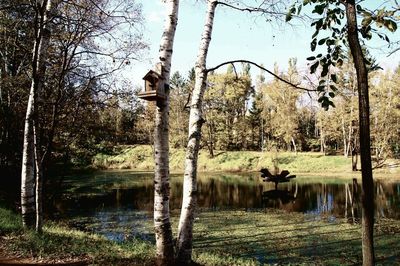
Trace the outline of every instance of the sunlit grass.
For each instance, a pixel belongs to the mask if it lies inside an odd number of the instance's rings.
[[[361,264],[361,226],[357,224],[350,224],[342,219],[331,219],[304,214],[270,210],[265,212],[235,211],[202,212],[197,215],[194,228],[194,250],[193,257],[195,262],[201,265],[355,265]],[[22,256],[32,256],[50,261],[74,259],[79,258],[96,265],[145,265],[154,263],[154,238],[151,242],[137,239],[130,239],[121,243],[112,242],[99,235],[78,231],[56,223],[47,222],[42,235],[31,231],[22,230],[18,215],[0,207],[0,216],[3,221],[0,225],[0,236],[7,241],[6,248],[12,253]],[[385,219],[376,222],[375,238],[376,256],[379,265],[395,265],[400,263],[400,221]],[[178,217],[178,212],[173,212],[172,222],[175,236]],[[152,228],[151,220],[146,220],[146,227]],[[11,220],[18,221],[15,225]]]
[[[125,261],[129,261],[135,265],[151,265],[154,257],[154,246],[151,242],[133,239],[122,243],[118,243],[108,240],[104,237],[96,234],[92,234],[72,229],[62,225],[50,222],[46,223],[41,234],[39,234],[32,230],[23,230],[21,220],[18,215],[6,209],[0,207],[0,235],[6,243],[5,248],[12,254],[22,257],[32,257],[49,261],[65,260],[70,261],[82,260],[97,265],[122,265]]]
[[[202,172],[225,171],[258,171],[262,168],[273,168],[274,164],[274,160],[277,160],[279,168],[304,173],[312,173],[330,171],[336,173],[351,172],[351,159],[343,156],[325,156],[320,153],[302,153],[278,152],[233,151],[229,152],[215,151],[215,155],[212,159],[206,150],[201,150],[199,153],[198,170]],[[136,146],[127,146],[123,147],[115,154],[97,154],[93,159],[93,167],[103,169],[131,169],[151,171],[154,167],[153,152],[153,147],[146,145],[140,145]],[[184,165],[185,151],[182,149],[170,149],[170,169],[177,172],[182,172]]]
[[[196,222],[194,247],[196,261],[201,264],[210,265],[261,265],[265,264],[292,265],[352,265],[361,263],[361,226],[357,224],[352,225],[340,219],[331,220],[325,219],[316,219],[312,216],[293,213],[289,214],[280,211],[274,212],[260,212],[228,211],[227,212],[209,213],[200,214]],[[400,262],[400,257],[396,250],[400,248],[400,221],[381,220],[377,223],[375,237],[376,254],[378,259],[378,264],[393,265]]]

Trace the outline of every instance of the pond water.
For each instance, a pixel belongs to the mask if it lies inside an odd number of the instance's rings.
[[[78,228],[101,233],[114,240],[121,241],[128,235],[144,238],[152,238],[152,229],[148,228],[149,222],[152,218],[153,198],[153,174],[149,173],[126,171],[107,171],[87,175],[71,176],[63,177],[61,183],[56,189],[50,190],[48,194],[53,194],[46,203],[47,215],[53,218],[64,220]],[[279,184],[276,191],[274,184],[263,182],[258,173],[234,174],[230,173],[204,174],[200,173],[198,181],[198,206],[200,210],[207,211],[239,210],[256,211],[263,211],[267,208],[281,209],[290,212],[301,212],[317,219],[322,217],[331,220],[338,218],[346,218],[351,222],[357,222],[361,213],[361,186],[352,180],[321,177],[298,177],[287,183]],[[400,219],[400,182],[376,182],[375,186],[376,200],[376,218],[382,217]],[[172,211],[179,212],[182,195],[182,175],[172,175],[170,184],[171,188],[170,207]]]

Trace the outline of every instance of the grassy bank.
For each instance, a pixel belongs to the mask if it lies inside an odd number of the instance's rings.
[[[95,234],[91,234],[68,228],[64,225],[57,224],[52,222],[47,222],[43,229],[43,233],[39,234],[30,230],[23,230],[20,216],[0,206],[0,264],[2,264],[2,256],[16,258],[18,264],[20,259],[25,259],[25,263],[64,263],[85,262],[85,264],[106,265],[151,265],[154,257],[154,248],[153,244],[145,241],[134,240],[121,244],[110,241],[101,236]]]
[[[217,212],[200,212],[195,222],[194,239],[194,261],[201,265],[357,265],[361,264],[361,230],[360,225],[347,223],[343,220],[326,217],[317,219],[313,216],[296,213],[289,214],[281,211],[255,212],[235,211],[221,211]],[[19,217],[7,210],[0,208],[0,235],[2,244],[7,253],[22,257],[30,257],[33,261],[38,260],[49,262],[61,261],[70,262],[79,260],[96,265],[142,265],[151,264],[154,260],[154,243],[138,240],[131,240],[120,244],[109,241],[98,235],[85,233],[52,223],[46,225],[42,236],[30,231],[21,230]],[[375,243],[378,265],[398,265],[400,261],[400,222],[393,220],[379,220],[375,228]],[[177,214],[173,214],[172,224],[175,230],[177,223]],[[151,221],[147,221],[147,227],[151,227]]]
[[[218,171],[257,171],[264,167],[269,168],[273,168],[273,161],[276,157],[279,167],[283,169],[290,169],[297,172],[323,172],[333,168],[337,171],[348,171],[351,167],[351,160],[342,156],[325,156],[319,153],[300,153],[278,152],[280,153],[266,152],[236,151],[228,152],[216,152],[213,158],[210,157],[207,151],[201,150],[199,156],[198,167],[199,171],[205,171],[209,172]],[[151,146],[143,145],[131,147],[121,147],[116,150],[114,154],[97,154],[93,160],[93,167],[103,169],[123,169],[152,170],[154,166],[153,151]],[[182,149],[170,149],[170,166],[172,171],[182,171],[184,166],[184,161],[185,151]]]
[[[210,157],[207,151],[202,150],[199,155],[198,170],[204,172],[227,171],[258,171],[262,168],[269,168],[273,170],[274,160],[277,160],[280,169],[288,169],[294,173],[318,173],[325,174],[329,173],[337,175],[351,172],[351,159],[340,155],[334,156],[325,156],[320,153],[299,153],[281,152],[277,153],[271,152],[256,152],[246,151],[224,152],[216,152],[213,158]],[[97,154],[93,159],[93,167],[101,169],[124,169],[147,170],[152,170],[154,166],[153,155],[153,151],[151,146],[141,145],[139,146],[133,146],[118,147],[113,154]],[[183,172],[185,151],[182,149],[171,149],[170,154],[170,167],[172,171],[179,172]],[[399,172],[398,167],[389,169],[387,168],[378,170],[383,173],[388,172]]]

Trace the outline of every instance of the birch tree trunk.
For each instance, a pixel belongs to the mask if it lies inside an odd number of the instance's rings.
[[[207,76],[206,63],[207,55],[210,43],[214,19],[214,15],[217,4],[217,0],[209,0],[208,5],[205,24],[203,32],[195,69],[195,86],[192,95],[190,110],[189,123],[188,142],[186,151],[185,162],[184,181],[182,207],[181,212],[178,230],[177,247],[177,263],[183,265],[189,265],[191,262],[193,230],[193,224],[197,199],[197,164],[201,135],[201,129],[202,125],[205,121],[202,116],[202,107],[203,97],[206,87]]]
[[[48,18],[52,6],[51,0],[44,0],[36,5],[35,29],[36,35],[33,51],[32,66],[32,79],[25,120],[22,167],[21,174],[21,208],[23,225],[31,229],[35,226],[37,231],[41,231],[42,223],[42,180],[40,151],[38,135],[36,134],[37,128],[37,102],[38,94],[44,82],[46,54],[50,38],[50,33],[48,24],[49,20]]]
[[[352,54],[357,75],[357,84],[359,100],[359,131],[361,163],[362,177],[362,186],[363,190],[362,195],[362,244],[363,266],[374,265],[375,261],[374,250],[373,232],[374,220],[374,188],[372,170],[370,144],[369,96],[368,91],[368,73],[366,68],[365,61],[358,36],[356,10],[355,0],[348,0],[345,2],[346,10],[346,14],[348,26],[348,36],[349,46]]]
[[[168,10],[165,26],[160,45],[159,56],[160,63],[159,64],[160,68],[157,72],[161,74],[162,79],[159,84],[162,88],[166,90],[166,99],[157,101],[156,113],[155,138],[154,142],[155,150],[155,167],[154,190],[154,222],[156,241],[157,265],[174,265],[174,248],[171,225],[170,222],[169,201],[170,186],[169,185],[169,130],[168,126],[169,122],[169,84],[171,61],[175,33],[178,17],[179,0],[168,0],[166,3]]]

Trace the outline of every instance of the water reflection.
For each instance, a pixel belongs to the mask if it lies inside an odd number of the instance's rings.
[[[67,220],[71,224],[80,229],[92,231],[105,235],[109,239],[120,241],[133,237],[138,237],[149,240],[154,239],[153,229],[148,227],[152,223],[146,222],[152,220],[153,200],[153,175],[148,173],[126,172],[104,172],[90,176],[77,176],[64,178],[61,186],[50,190],[53,194],[46,203],[47,215],[52,218]],[[361,188],[357,181],[328,178],[309,178],[299,177],[289,183],[279,184],[279,190],[275,189],[274,184],[263,182],[258,173],[254,174],[238,175],[230,174],[200,175],[198,182],[198,207],[202,209],[216,211],[227,209],[234,209],[258,211],[267,208],[281,209],[290,212],[299,212],[306,213],[316,219],[326,217],[330,220],[345,216],[351,223],[358,222],[361,213],[360,194]],[[385,183],[379,182],[375,184],[376,200],[376,218],[384,217],[400,219],[400,183]],[[182,195],[182,176],[171,176],[170,188],[171,186],[170,209],[177,212],[180,208]]]
[[[277,208],[292,212],[301,212],[316,215],[331,215],[335,217],[345,217],[354,222],[359,218],[361,207],[360,203],[361,187],[356,181],[352,181],[329,178],[304,178],[300,177],[289,183],[279,184],[279,190],[275,190],[273,184],[262,182],[257,173],[245,175],[222,174],[214,175],[201,175],[198,181],[198,206],[203,209],[211,210],[232,209],[252,209]],[[84,214],[92,217],[104,210],[129,210],[145,212],[151,215],[153,204],[153,183],[151,174],[128,172],[109,172],[94,176],[80,177],[70,177],[64,180],[61,194],[59,190],[49,203],[47,208],[52,215],[63,217]],[[379,183],[375,183],[376,191],[376,216],[400,219],[400,183]],[[171,176],[171,186],[170,209],[175,210],[180,209],[182,194],[182,176]]]

